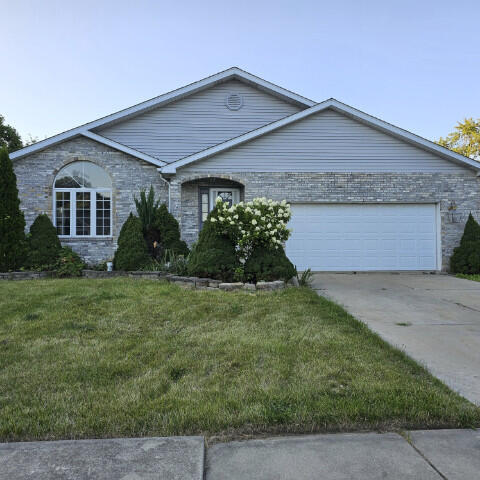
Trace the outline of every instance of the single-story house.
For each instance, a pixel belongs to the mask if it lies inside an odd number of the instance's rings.
[[[446,270],[453,249],[459,242],[468,213],[480,216],[480,163],[333,99],[318,103],[234,67],[189,85],[41,141],[11,154],[17,178],[22,207],[28,226],[40,212],[50,215],[63,244],[69,245],[91,263],[112,258],[121,226],[131,211],[135,212],[134,196],[151,185],[179,222],[183,239],[192,245],[217,195],[230,202],[263,197],[288,201],[292,204],[291,236],[286,245],[287,254],[298,268],[320,271],[413,270]]]

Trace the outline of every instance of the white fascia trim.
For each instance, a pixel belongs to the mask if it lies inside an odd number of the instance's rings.
[[[167,173],[171,174],[176,173],[176,169],[186,165],[212,156],[216,154],[247,142],[282,127],[329,108],[350,116],[372,127],[383,131],[417,146],[460,164],[467,165],[480,172],[480,162],[473,160],[400,128],[383,121],[340,102],[334,99],[329,99],[307,109],[284,118],[225,142],[183,158],[168,164],[162,168],[162,173]]]
[[[136,115],[148,110],[179,99],[185,96],[190,95],[208,87],[218,82],[236,78],[244,79],[246,82],[254,84],[264,89],[281,96],[308,107],[315,105],[315,102],[253,75],[236,67],[233,67],[188,85],[156,97],[120,111],[85,124],[41,141],[10,154],[11,159],[21,158],[37,151],[47,148],[63,141],[74,137],[96,128]]]
[[[81,135],[98,142],[106,145],[115,149],[123,152],[157,166],[157,167],[161,167],[167,164],[166,163],[148,155],[141,152],[97,134],[89,131],[83,131]]]

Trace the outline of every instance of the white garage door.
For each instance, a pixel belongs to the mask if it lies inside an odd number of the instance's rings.
[[[292,230],[292,234],[286,245],[286,254],[299,270],[310,268],[314,271],[424,270],[437,270],[437,241],[436,208],[434,204],[396,204],[388,205],[356,204],[292,204],[292,217],[288,226]]]

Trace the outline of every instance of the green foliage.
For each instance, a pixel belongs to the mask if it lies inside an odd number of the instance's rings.
[[[0,271],[5,271],[14,270],[20,268],[24,262],[25,250],[25,223],[24,216],[20,209],[20,203],[14,170],[6,148],[0,148]],[[1,125],[2,116],[0,117],[0,129]],[[0,146],[2,143],[0,132]]]
[[[23,146],[21,138],[16,129],[13,127],[4,123],[4,117],[0,114],[0,148],[6,147],[7,151],[11,153],[22,148]]]
[[[70,247],[62,247],[58,255],[57,260],[54,266],[54,271],[58,277],[78,277],[82,275],[82,271],[85,267],[85,264],[78,254],[73,251]]]
[[[261,245],[254,249],[246,261],[244,267],[245,273],[245,277],[249,280],[256,282],[263,280],[268,281],[281,279],[287,281],[296,275],[296,269],[287,257],[283,248],[284,247],[274,248]]]
[[[212,222],[208,221],[212,215],[217,215],[216,207],[209,215],[199,235],[198,241],[189,256],[188,271],[189,275],[219,279],[225,281],[232,281],[235,270],[240,267],[240,263],[237,257],[235,245],[227,235],[223,235],[216,230]]]
[[[459,153],[477,160],[480,159],[480,117],[476,121],[472,118],[466,118],[462,124],[462,122],[458,122],[454,132],[450,133],[445,139],[441,137],[437,143],[440,145],[450,149]]]
[[[115,253],[113,262],[115,270],[138,270],[144,267],[150,260],[142,229],[142,224],[139,218],[130,213],[129,217],[125,222],[121,229],[118,241],[118,247]]]
[[[480,242],[467,242],[454,249],[454,252],[450,260],[450,269],[452,273],[471,274],[480,274]]]
[[[470,214],[465,226],[464,233],[460,242],[460,246],[454,249],[454,252],[450,260],[450,269],[452,273],[467,274],[480,274],[480,226]]]
[[[159,200],[155,201],[155,193],[152,185],[147,196],[145,190],[140,190],[140,199],[134,198],[135,203],[138,215],[142,223],[144,235],[152,228],[154,222],[156,211],[159,205]]]
[[[188,260],[185,256],[176,254],[172,251],[166,250],[161,260],[154,259],[142,269],[148,271],[158,271],[170,273],[178,275],[188,275]]]
[[[39,214],[30,227],[30,234],[28,238],[28,254],[26,264],[27,268],[38,270],[53,270],[61,249],[61,245],[55,228],[50,219],[46,214]]]
[[[300,276],[297,272],[297,278],[299,285],[299,286],[308,287],[310,286],[312,281],[313,275],[311,269],[309,268],[301,273]]]
[[[467,222],[466,221],[464,232],[460,244],[465,244],[469,242],[480,242],[480,225],[476,221],[470,212]]]
[[[186,257],[189,252],[187,245],[180,237],[180,231],[178,222],[168,210],[167,206],[165,204],[161,204],[155,211],[155,217],[153,223],[153,228],[155,232],[157,245],[156,257],[162,257],[165,253],[168,250],[176,255],[182,255]]]
[[[249,202],[241,202],[231,206],[217,197],[216,202],[216,214],[210,217],[210,221],[215,225],[216,230],[229,236],[238,247],[241,256],[245,258],[249,256],[251,251],[258,246],[263,245],[277,249],[289,238],[290,232],[287,228],[287,224],[291,216],[290,206],[285,200],[278,202],[264,198],[256,198]]]

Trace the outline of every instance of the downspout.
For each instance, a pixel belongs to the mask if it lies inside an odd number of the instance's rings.
[[[171,188],[170,181],[165,178],[162,173],[161,170],[162,170],[161,168],[157,168],[158,173],[159,171],[160,177],[167,185],[168,187],[168,212],[171,213],[170,211],[171,209]]]

